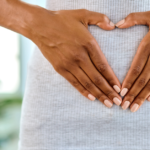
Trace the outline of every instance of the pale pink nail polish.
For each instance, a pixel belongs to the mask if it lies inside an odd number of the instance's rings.
[[[114,27],[116,25],[112,22],[110,22],[110,25]]]
[[[104,103],[107,107],[111,108],[113,105],[109,100],[105,100]]]
[[[125,19],[124,19],[120,21],[115,25],[118,27],[122,25],[125,21]]]
[[[129,107],[130,103],[129,101],[125,101],[122,107],[123,110],[125,110]]]
[[[125,96],[128,91],[128,89],[127,88],[123,88],[120,94],[121,96]]]
[[[136,112],[138,110],[139,106],[138,104],[134,104],[131,109],[132,112]]]
[[[121,100],[119,100],[116,96],[114,99],[113,97],[113,102],[117,105],[119,106],[121,104]]]
[[[92,94],[88,94],[88,98],[93,101],[96,99]]]
[[[113,87],[118,94],[120,92],[120,88],[116,85],[113,86]]]

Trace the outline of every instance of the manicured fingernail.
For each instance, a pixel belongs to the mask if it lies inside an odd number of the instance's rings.
[[[111,108],[113,105],[109,100],[105,100],[104,103],[107,107]]]
[[[133,112],[136,112],[138,110],[139,106],[138,104],[134,104],[131,108],[132,113]]]
[[[150,97],[149,96],[147,100],[150,101]]]
[[[96,99],[93,95],[89,94],[88,93],[88,98],[93,101]]]
[[[128,91],[128,89],[127,88],[123,88],[120,94],[121,96],[125,96]]]
[[[118,27],[122,25],[125,21],[125,19],[124,19],[120,21],[115,25]]]
[[[116,25],[112,22],[110,22],[110,25],[114,27]]]
[[[120,100],[116,97],[114,98],[113,99],[114,103],[119,106],[121,104],[121,100]]]
[[[122,107],[123,110],[125,110],[129,107],[130,103],[129,101],[125,101]]]
[[[120,88],[116,85],[113,86],[113,87],[118,94],[120,92]]]

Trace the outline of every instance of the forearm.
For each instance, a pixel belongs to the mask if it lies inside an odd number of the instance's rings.
[[[18,0],[1,0],[0,9],[0,26],[2,26],[9,29],[19,33],[27,37],[29,37],[29,33],[31,29],[30,24],[32,23],[33,19],[33,15],[32,11],[33,6],[25,3]]]

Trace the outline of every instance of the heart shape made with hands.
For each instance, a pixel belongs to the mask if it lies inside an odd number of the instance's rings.
[[[150,30],[145,37],[144,37],[139,46],[136,53],[131,65],[131,66],[122,84],[122,86],[120,94],[121,96],[125,96],[123,100],[121,105],[124,110],[126,110],[130,105],[130,108],[132,112],[136,112],[138,110],[145,100],[146,98],[149,102],[150,100],[150,57],[149,59],[150,51]],[[123,29],[131,27],[137,25],[146,25],[150,27],[150,13],[149,11],[147,12],[141,12],[133,13],[129,14],[126,18],[120,21],[116,24],[116,27]]]

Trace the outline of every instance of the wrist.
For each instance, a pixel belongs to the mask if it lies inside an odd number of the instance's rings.
[[[33,23],[35,20],[35,13],[38,6],[31,5],[17,0],[13,1],[9,0],[2,0],[2,5],[0,7],[0,26],[2,26],[9,29],[21,34],[29,38],[31,33],[32,28],[31,27]]]

